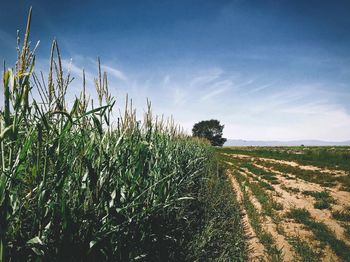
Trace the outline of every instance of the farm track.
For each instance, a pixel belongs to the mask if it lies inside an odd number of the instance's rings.
[[[267,190],[272,199],[283,206],[283,210],[273,210],[274,217],[264,214],[262,205],[253,194],[250,188],[245,189],[248,193],[252,203],[263,217],[262,224],[263,228],[272,235],[278,249],[283,249],[283,261],[308,261],[303,259],[296,259],[295,251],[291,241],[292,238],[297,238],[308,243],[313,250],[318,251],[323,250],[321,261],[343,261],[335,253],[328,244],[322,243],[317,239],[312,231],[302,224],[298,223],[287,217],[287,213],[294,208],[303,208],[309,211],[312,219],[316,221],[324,224],[335,234],[336,238],[342,241],[350,248],[350,239],[346,236],[343,224],[332,217],[332,212],[328,209],[318,209],[314,207],[315,200],[310,196],[303,194],[304,191],[321,192],[326,189],[335,201],[332,205],[332,210],[341,210],[348,205],[350,197],[350,192],[341,191],[338,187],[324,187],[318,184],[301,179],[291,173],[284,173],[273,169],[273,168],[264,166],[264,162],[274,163],[296,167],[302,170],[316,171],[320,174],[339,176],[347,175],[346,171],[340,170],[321,169],[320,167],[300,165],[296,162],[279,160],[270,158],[263,158],[240,154],[221,154],[224,156],[236,160],[250,163],[257,168],[273,174],[276,179],[275,183],[270,184],[274,190]],[[228,161],[224,161],[228,164],[237,172],[251,183],[257,183],[262,181],[269,184],[269,181],[251,171],[247,168],[234,165]],[[235,180],[234,175],[230,175],[231,181]],[[276,222],[276,216],[281,220]],[[235,192],[237,189],[238,185],[235,185]]]

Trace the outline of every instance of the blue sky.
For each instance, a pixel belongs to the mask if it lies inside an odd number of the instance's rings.
[[[350,1],[289,1],[285,0],[273,1],[224,0],[132,1],[31,1],[15,0],[2,3],[0,11],[0,59],[12,65],[16,56],[15,45],[16,30],[25,28],[26,15],[29,5],[33,5],[32,42],[40,41],[37,68],[44,70],[48,62],[51,40],[56,36],[60,45],[65,68],[76,77],[69,91],[72,95],[81,89],[81,69],[86,68],[90,92],[94,98],[93,79],[96,74],[96,57],[100,56],[109,77],[110,87],[121,107],[126,93],[132,98],[141,114],[146,107],[146,97],[152,100],[154,113],[172,117],[189,132],[196,121],[214,118],[225,124],[224,136],[230,138],[274,140],[318,139],[338,141],[350,139]]]

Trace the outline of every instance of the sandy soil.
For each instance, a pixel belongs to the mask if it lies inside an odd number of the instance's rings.
[[[276,170],[263,166],[263,162],[259,164],[254,161],[260,160],[289,165],[308,170],[314,170],[335,175],[346,175],[346,171],[338,170],[320,169],[319,167],[309,166],[302,166],[295,162],[253,157],[246,155],[230,154],[230,157],[247,160],[252,163],[257,167],[275,174],[279,184],[271,184],[275,190],[271,194],[273,200],[283,205],[284,209],[276,212],[283,221],[277,225],[271,217],[265,216],[263,227],[267,232],[271,233],[275,240],[278,247],[283,247],[284,255],[284,261],[293,261],[295,254],[293,248],[288,241],[288,237],[297,237],[306,241],[315,249],[320,248],[320,243],[315,238],[312,232],[302,225],[297,223],[290,219],[286,218],[285,214],[292,208],[306,208],[310,213],[312,218],[316,221],[322,222],[328,226],[335,234],[337,238],[343,241],[350,246],[350,240],[346,237],[342,223],[332,218],[331,210],[327,209],[322,210],[314,208],[315,201],[313,197],[302,194],[302,191],[315,191],[320,192],[325,190],[325,188],[315,183],[311,183],[295,177],[293,174],[284,174]],[[332,210],[341,209],[349,205],[350,196],[350,192],[341,191],[336,188],[327,188],[331,196],[335,199],[336,203],[332,205]],[[327,245],[323,248],[323,255],[320,261],[341,261]],[[239,172],[251,181],[264,179],[244,168],[240,168]],[[257,210],[262,210],[262,206],[249,190],[248,191],[251,201]],[[300,192],[295,192],[287,189],[299,189]],[[231,181],[235,179],[231,174]],[[239,187],[236,180],[236,187]]]

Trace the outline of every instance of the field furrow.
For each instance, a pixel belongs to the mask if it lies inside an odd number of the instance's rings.
[[[280,233],[282,231],[278,227],[279,222],[275,212],[271,210],[271,215],[263,214],[266,209],[266,205],[265,208],[262,203],[258,200],[256,195],[252,191],[248,186],[246,190],[253,204],[263,217],[263,229],[270,234],[273,238],[277,249],[282,251],[282,256],[285,261],[292,261],[295,254],[291,246],[286,239],[284,235]],[[246,177],[251,183],[255,182],[253,177],[242,171],[237,171],[242,175]],[[265,205],[268,204],[273,203],[273,200],[271,196],[271,203],[264,203]]]
[[[264,245],[268,256],[272,260],[278,257],[284,261],[319,261],[320,256],[324,261],[350,261],[350,245],[349,230],[350,210],[348,203],[350,196],[350,192],[343,191],[339,184],[346,186],[347,180],[336,180],[340,177],[348,178],[347,172],[343,170],[323,169],[319,167],[308,165],[301,165],[296,162],[269,158],[253,157],[251,155],[222,153],[222,157],[232,171],[231,180],[237,180],[235,187],[239,186],[256,211],[255,215],[259,216],[260,227],[263,232],[271,237],[270,250],[265,244],[262,233],[256,235]],[[280,252],[273,252],[271,246]],[[316,180],[321,177],[320,182]],[[328,183],[334,181],[338,183]]]
[[[253,192],[252,188],[249,187],[249,184],[255,182],[253,178],[248,174],[238,170],[236,175],[239,174],[241,183],[234,182],[234,188],[241,187],[244,191],[246,197],[245,201],[249,201],[252,206],[256,211],[255,215],[259,216],[254,219],[261,221],[261,228],[255,229],[261,232],[258,233],[258,237],[262,238],[262,241],[265,247],[265,251],[270,260],[279,261],[281,258],[284,261],[292,261],[294,256],[294,252],[291,246],[286,239],[284,235],[279,232],[278,225],[275,220],[276,217],[268,215],[264,212],[267,202],[258,199],[255,191]],[[231,175],[231,180],[235,181],[234,177]],[[240,193],[242,197],[244,197],[242,193]]]
[[[244,230],[244,231],[247,241],[248,260],[251,261],[256,261],[267,260],[267,259],[264,246],[262,245],[253,228],[250,222],[250,220],[243,204],[243,194],[238,183],[234,177],[231,173],[232,172],[228,172],[227,175],[228,176],[231,183],[231,185],[236,195],[237,201],[240,204],[241,208],[241,213],[242,217],[241,220]]]

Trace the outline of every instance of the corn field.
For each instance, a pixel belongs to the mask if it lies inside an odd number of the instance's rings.
[[[127,98],[127,104],[122,114],[118,113],[115,99],[109,92],[107,74],[102,72],[99,60],[95,82],[98,101],[91,100],[87,93],[84,73],[80,96],[75,98],[74,103],[67,104],[66,93],[74,78],[63,70],[57,41],[53,41],[47,75],[35,71],[35,48],[31,47],[29,39],[31,16],[30,10],[25,34],[22,43],[18,34],[17,48],[18,56],[14,69],[4,67],[3,78],[3,106],[1,110],[0,148],[0,261],[127,261],[174,260],[181,257],[179,249],[192,222],[189,217],[204,177],[211,171],[213,164],[211,147],[204,141],[186,136],[172,121],[152,116],[150,102],[142,122],[137,119],[135,110]]]

